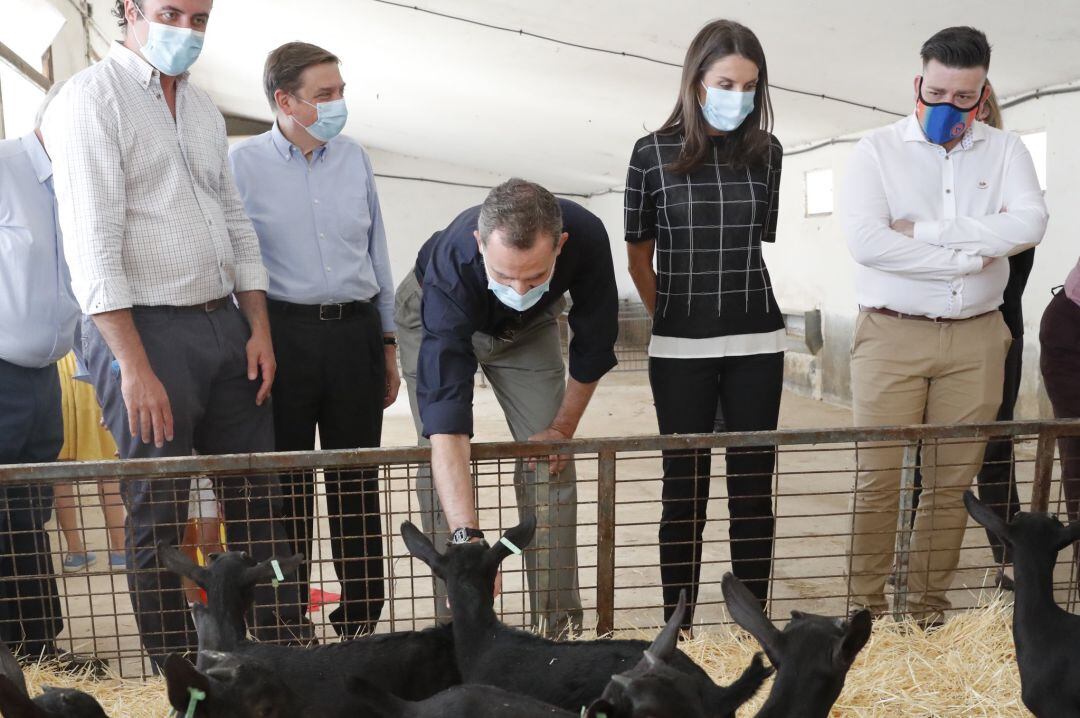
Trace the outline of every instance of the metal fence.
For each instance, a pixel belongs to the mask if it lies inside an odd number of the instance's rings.
[[[777,470],[763,485],[776,513],[776,535],[772,562],[771,614],[783,619],[791,608],[841,616],[850,608],[847,573],[856,462],[859,452],[886,445],[908,446],[902,468],[905,489],[897,488],[897,508],[909,503],[917,443],[925,448],[948,442],[983,442],[990,436],[1011,444],[1015,454],[1014,481],[1024,505],[1039,510],[1059,507],[1061,499],[1053,490],[1055,439],[1061,435],[1080,435],[1080,421],[858,429],[812,430],[579,440],[551,445],[506,443],[473,445],[480,522],[490,536],[517,523],[514,465],[522,459],[559,453],[574,456],[577,474],[578,575],[586,629],[619,633],[654,627],[662,621],[657,531],[662,485],[662,452],[704,452],[712,455],[712,471],[693,480],[711,479],[709,512],[702,540],[702,564],[695,626],[704,627],[724,622],[719,578],[732,567],[723,454],[731,447],[777,447]],[[176,500],[187,507],[192,477],[207,477],[217,490],[211,501],[223,515],[229,548],[244,547],[262,518],[250,509],[267,477],[280,483],[286,499],[295,492],[296,478],[310,471],[331,484],[361,469],[376,472],[382,529],[375,543],[384,550],[385,596],[377,631],[399,630],[430,625],[436,612],[429,568],[408,556],[397,530],[403,520],[421,523],[417,479],[430,454],[419,448],[196,457],[73,464],[47,464],[0,467],[0,486],[73,484],[80,506],[79,533],[99,557],[97,564],[77,573],[60,570],[65,541],[51,523],[51,564],[46,574],[58,580],[63,625],[61,648],[106,659],[124,676],[148,675],[126,581],[135,569],[109,570],[98,481],[118,480],[122,488],[142,481],[167,490],[156,500]],[[342,589],[335,572],[359,558],[345,554],[336,567],[325,493],[320,489],[312,508],[311,593],[304,597],[308,607],[285,606],[306,613],[320,641],[337,640],[330,619]],[[955,610],[977,604],[992,587],[995,566],[984,533],[973,526],[965,533],[958,574],[948,595]],[[496,608],[510,625],[530,626],[529,602],[521,560],[513,556],[504,563],[504,589]],[[557,482],[545,481],[545,464],[541,461],[525,510],[542,514]],[[1073,563],[1062,561],[1057,578],[1061,601],[1075,605]],[[221,550],[216,535],[188,531],[187,540],[206,551]],[[897,513],[901,553],[909,518]],[[890,593],[890,600],[904,602],[903,580]],[[176,525],[168,536],[183,535],[185,526]],[[268,551],[265,545],[252,548],[256,555]],[[539,574],[565,567],[546,565]],[[364,489],[346,485],[346,493]]]

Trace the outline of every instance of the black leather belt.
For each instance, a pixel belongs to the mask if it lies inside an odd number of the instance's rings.
[[[895,318],[934,322],[935,323],[951,323],[967,321],[985,316],[997,311],[985,312],[971,317],[961,318],[945,318],[931,317],[920,315],[907,314],[886,308],[878,308],[868,307],[860,305],[860,311],[870,313],[879,314]]]
[[[267,304],[270,310],[279,313],[297,317],[327,321],[336,321],[355,316],[371,307],[370,300],[362,300],[340,303],[333,303],[313,305],[299,304],[268,299]]]
[[[154,305],[136,305],[132,307],[132,311],[145,312],[190,312],[211,313],[223,308],[226,306],[227,302],[231,302],[231,295],[192,306]]]

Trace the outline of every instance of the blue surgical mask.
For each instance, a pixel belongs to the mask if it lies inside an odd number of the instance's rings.
[[[706,91],[706,101],[701,105],[704,117],[713,128],[719,131],[727,132],[737,129],[753,111],[756,91],[740,92],[705,86],[703,82],[702,85]]]
[[[315,139],[322,142],[327,142],[337,136],[343,130],[348,118],[347,106],[344,98],[332,101],[314,104],[297,97],[302,102],[317,109],[317,119],[311,126],[302,126]]]
[[[555,271],[553,266],[546,281],[539,285],[530,289],[524,294],[520,294],[511,287],[497,282],[487,275],[489,289],[504,306],[522,313],[534,306],[549,289]]]
[[[136,8],[149,25],[145,43],[140,43],[140,49],[144,58],[163,75],[172,76],[179,76],[188,70],[198,58],[204,43],[205,33],[186,28],[181,28],[149,21],[136,3]]]

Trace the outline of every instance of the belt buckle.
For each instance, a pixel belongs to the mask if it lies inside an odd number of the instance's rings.
[[[319,306],[319,319],[323,321],[330,321],[342,319],[343,313],[343,304],[339,303],[333,304],[323,304]]]
[[[212,300],[207,302],[203,303],[202,308],[205,313],[211,313],[215,311],[219,308],[220,304],[220,300]]]

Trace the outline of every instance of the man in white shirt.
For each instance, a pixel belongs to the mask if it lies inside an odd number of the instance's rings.
[[[916,110],[912,115],[867,135],[855,148],[848,169],[840,213],[856,268],[856,291],[860,308],[852,349],[852,387],[855,424],[859,426],[993,422],[1001,400],[1005,357],[1012,337],[998,309],[1010,271],[1006,257],[1038,244],[1044,233],[1048,216],[1031,158],[1019,137],[974,121],[986,97],[990,47],[982,31],[957,26],[937,33],[922,46],[923,73],[915,78]],[[946,594],[955,572],[967,517],[961,499],[981,464],[984,443],[968,441],[923,445],[923,489],[912,536],[909,581],[909,611],[927,626],[941,623],[950,604]],[[884,586],[892,564],[902,447],[860,449],[849,572],[853,603],[881,614],[886,610]]]
[[[54,162],[59,214],[75,294],[88,318],[83,327],[85,358],[107,422],[123,459],[269,451],[274,445],[272,414],[267,400],[276,369],[266,309],[267,274],[261,262],[258,240],[232,181],[224,120],[207,94],[189,83],[187,70],[199,55],[213,0],[124,0],[116,5],[126,37],[101,61],[69,80],[47,117],[45,137]],[[194,648],[195,637],[178,576],[162,569],[155,551],[157,541],[179,544],[186,521],[190,477],[156,477],[123,482],[123,493],[129,516],[127,531],[129,586],[143,644],[157,666],[169,655]],[[229,543],[260,560],[288,554],[283,529],[275,518],[282,504],[277,478],[266,476],[216,477],[216,490],[223,503]],[[276,623],[303,623],[296,583],[257,589],[254,628],[264,638],[276,637]]]

